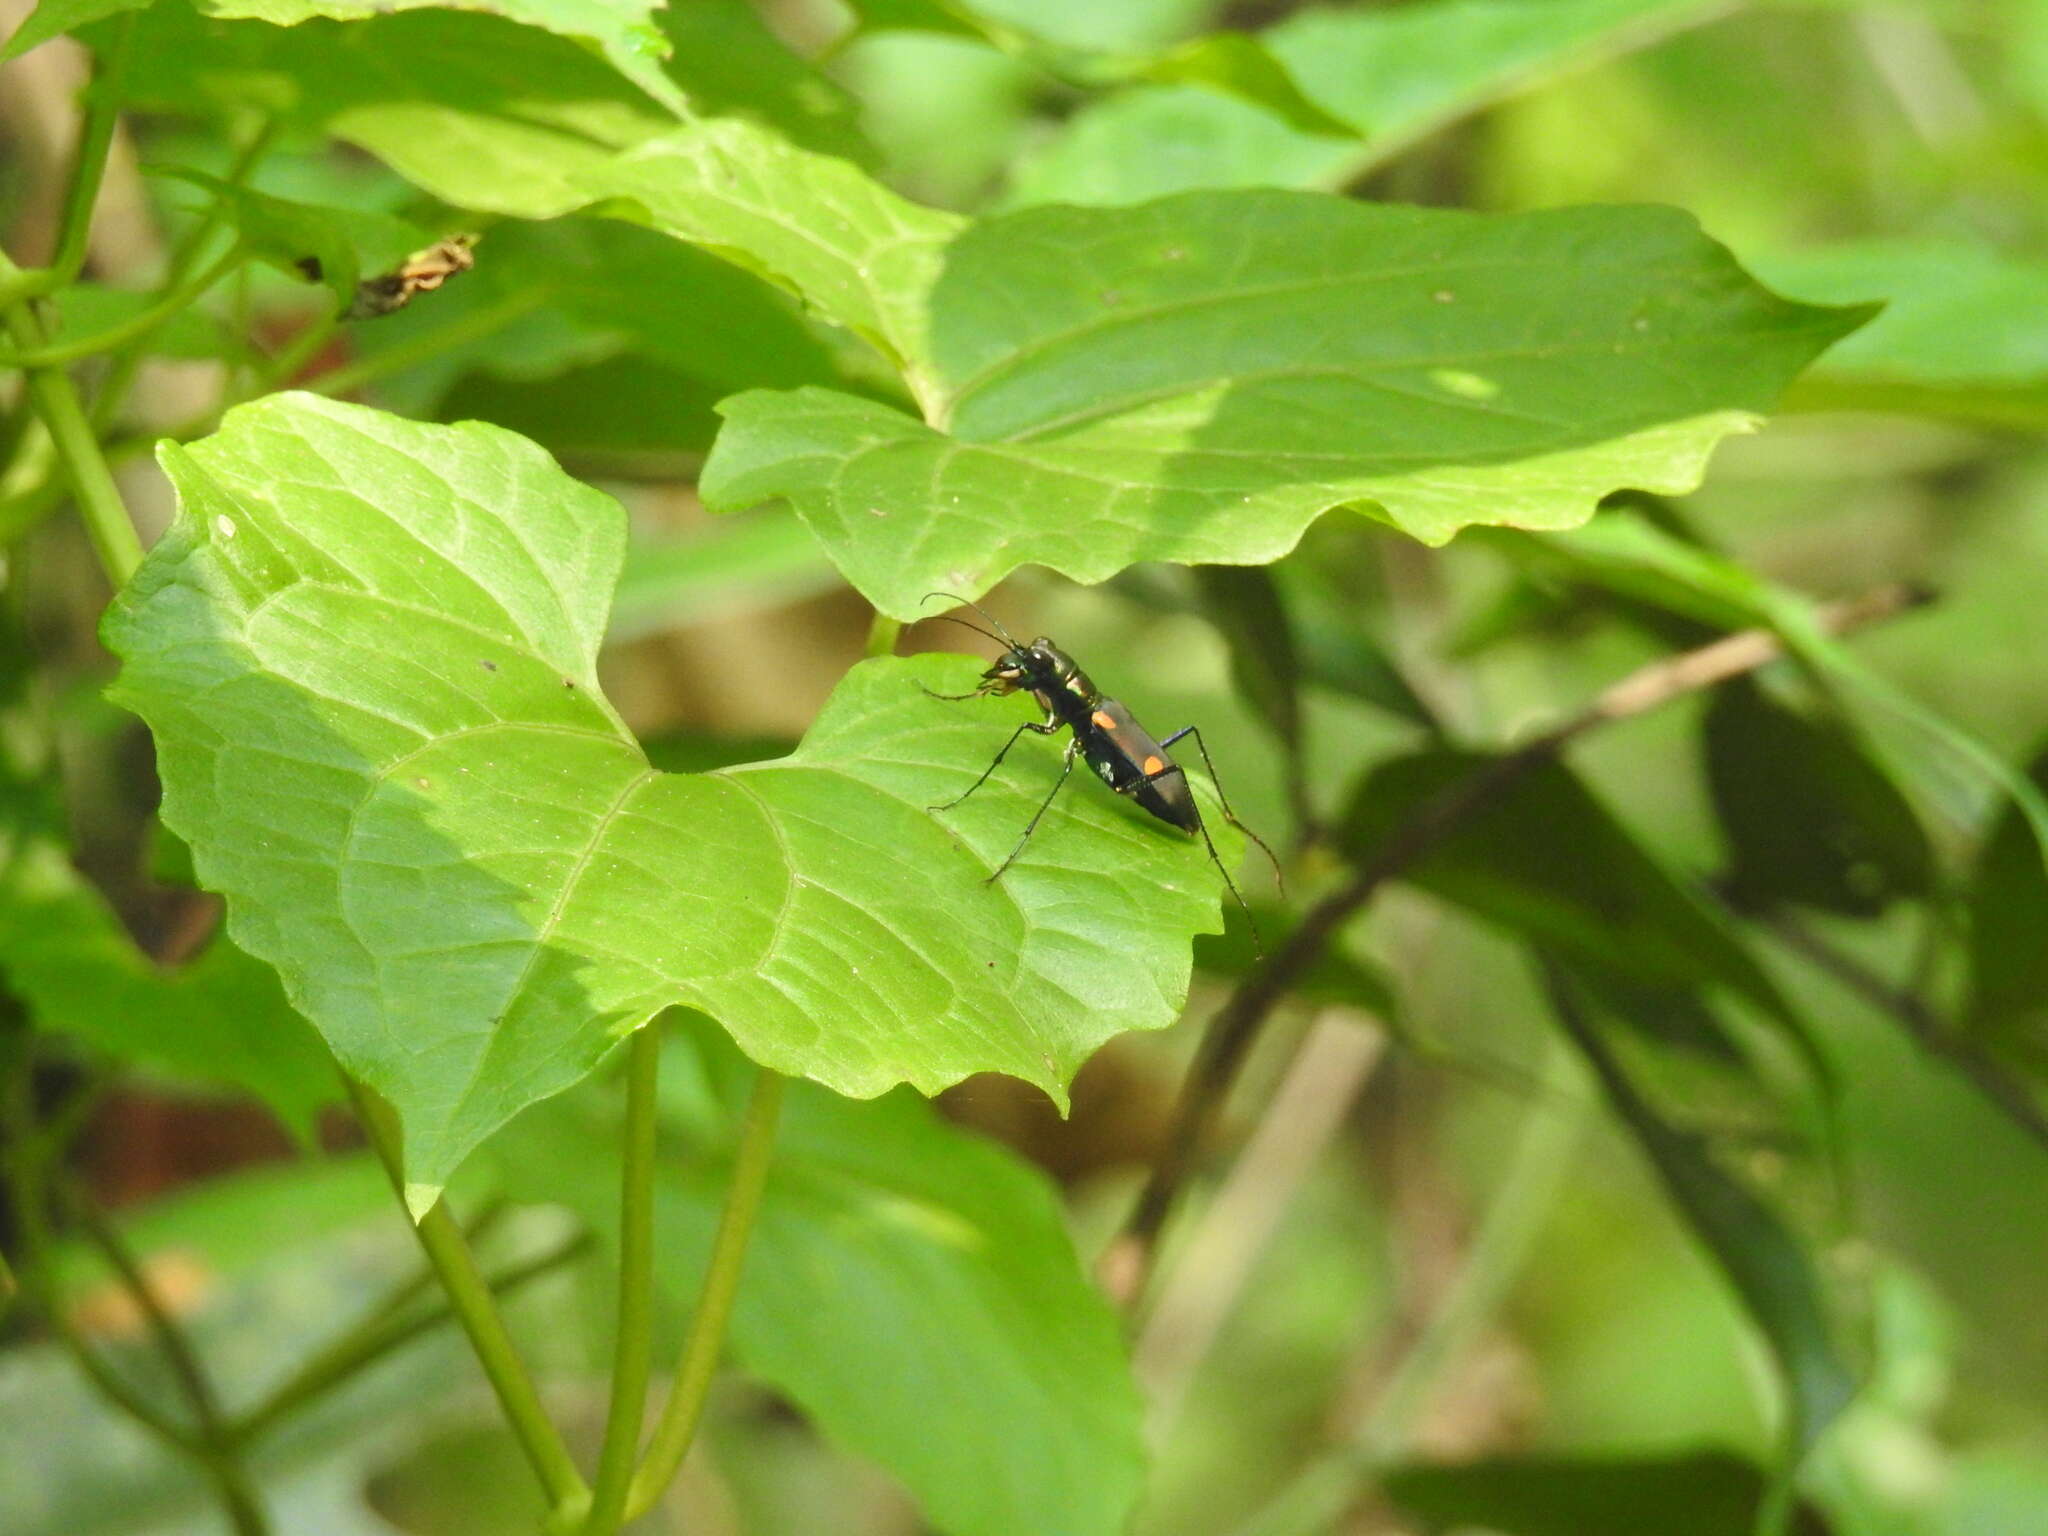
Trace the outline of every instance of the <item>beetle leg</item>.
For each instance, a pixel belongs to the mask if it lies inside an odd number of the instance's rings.
[[[1047,810],[1067,780],[1080,749],[1080,742],[1076,739],[1069,742],[1065,752],[1061,774],[1034,815],[1010,853],[983,883],[992,883],[1004,873],[1021,852]],[[1020,731],[1027,729],[1040,729],[1027,723]]]
[[[952,801],[926,807],[931,812],[948,810],[962,803],[986,782],[1021,735],[1027,731],[1043,735],[1054,734],[1059,727],[1056,722],[1041,723],[1025,722],[1016,729],[973,785]]]
[[[1280,893],[1285,896],[1285,885],[1279,861],[1265,841],[1236,817],[1229,806],[1210,756],[1198,728],[1191,725],[1171,734],[1160,743],[1163,748],[1169,748],[1184,738],[1192,736],[1196,743],[1225,819],[1260,848],[1272,866]],[[1179,770],[1177,765],[1170,765],[1159,773],[1148,778],[1162,777]]]

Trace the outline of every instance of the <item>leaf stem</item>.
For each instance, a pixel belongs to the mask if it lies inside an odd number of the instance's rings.
[[[903,624],[877,611],[872,621],[864,650],[864,656],[869,659],[893,655]]]
[[[2042,1149],[2048,1150],[2048,1118],[2023,1082],[2011,1076],[1962,1028],[1941,1016],[1916,990],[1896,986],[1795,916],[1782,912],[1761,917],[1761,926],[1789,950],[1874,1009],[1898,1022],[1919,1047],[1945,1064]]]
[[[588,1499],[588,1491],[560,1435],[550,1420],[490,1294],[491,1290],[443,1198],[415,1223],[415,1233],[518,1441],[550,1501],[557,1507],[580,1506]],[[402,1205],[405,1199],[401,1133],[395,1114],[364,1085],[345,1077],[346,1087],[369,1141],[383,1165]]]
[[[11,308],[71,284],[83,267],[88,249],[92,215],[98,199],[122,103],[122,88],[133,49],[135,15],[123,16],[95,75],[65,197],[56,252],[48,266],[24,271],[10,263],[0,273],[0,308]]]
[[[156,302],[127,319],[98,333],[63,343],[36,345],[26,344],[18,351],[0,351],[0,368],[50,369],[109,352],[144,336],[184,310],[247,258],[238,244],[230,248],[206,268],[165,292]]]
[[[31,1130],[27,1052],[22,1050],[0,1106],[8,1151],[0,1167],[19,1229],[22,1289],[87,1381],[113,1406],[173,1451],[198,1463],[213,1484],[237,1536],[268,1536],[269,1523],[233,1448],[223,1439],[185,1427],[134,1389],[105,1361],[74,1322],[49,1280],[47,1258],[49,1245],[47,1172],[61,1148]],[[136,1272],[136,1299],[147,1309],[155,1309],[155,1300]]]
[[[225,1444],[223,1421],[216,1392],[184,1329],[171,1317],[133,1252],[104,1213],[78,1190],[64,1190],[62,1204],[106,1262],[139,1309],[192,1414],[201,1440],[211,1447]]]
[[[632,1480],[626,1508],[627,1522],[638,1519],[654,1506],[681,1467],[693,1439],[711,1385],[744,1264],[746,1250],[765,1189],[786,1081],[780,1074],[760,1068],[745,1114],[734,1161],[732,1180],[697,1305],[668,1399],[647,1452]]]
[[[101,565],[115,588],[123,587],[143,558],[140,542],[72,381],[60,367],[30,369],[26,376],[30,403],[48,431],[59,462],[63,465]],[[0,314],[7,331],[23,347],[31,350],[42,341],[42,326],[27,302],[17,302]],[[0,283],[21,274],[10,258],[0,252]]]
[[[589,1515],[581,1527],[582,1536],[612,1536],[622,1522],[638,1449],[651,1373],[654,1257],[653,1191],[656,1156],[656,1115],[661,1036],[659,1022],[651,1021],[635,1031],[629,1043],[626,1114],[622,1150],[620,1261],[615,1345],[609,1409]]]

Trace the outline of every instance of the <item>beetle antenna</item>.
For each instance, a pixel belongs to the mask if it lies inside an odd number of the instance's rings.
[[[1000,645],[1008,645],[1003,639],[990,631],[972,623],[949,615],[933,615],[929,618],[934,621],[951,622],[983,636]]]
[[[948,592],[936,591],[925,594],[924,601],[928,601],[933,597],[943,597],[957,604],[973,609],[994,628],[996,635],[990,638],[999,638],[1000,642],[1012,649],[1024,649],[993,615],[969,599]]]

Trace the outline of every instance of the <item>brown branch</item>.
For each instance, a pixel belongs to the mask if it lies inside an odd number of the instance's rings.
[[[1448,787],[1424,804],[1355,869],[1346,882],[1314,904],[1281,946],[1248,974],[1210,1022],[1190,1067],[1165,1144],[1122,1232],[1105,1253],[1099,1272],[1107,1290],[1126,1306],[1140,1302],[1149,1286],[1159,1238],[1236,1076],[1271,1011],[1315,962],[1334,935],[1384,884],[1407,870],[1478,812],[1501,801],[1520,781],[1588,732],[1752,671],[1784,655],[1784,643],[1774,631],[1755,628],[1734,632],[1699,648],[1648,664],[1608,688],[1576,714]],[[1816,617],[1822,630],[1839,635],[1895,616],[1928,600],[1925,591],[1896,582],[1821,609]]]

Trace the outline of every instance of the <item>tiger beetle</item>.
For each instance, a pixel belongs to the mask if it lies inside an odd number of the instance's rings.
[[[1048,736],[1071,730],[1060,774],[1008,855],[985,881],[992,884],[1014,863],[1065,783],[1077,757],[1083,757],[1108,788],[1133,800],[1148,813],[1191,836],[1200,835],[1225,885],[1245,915],[1256,949],[1264,950],[1251,910],[1221,861],[1180,766],[1169,755],[1168,748],[1191,736],[1201,753],[1224,818],[1260,848],[1273,865],[1276,881],[1285,890],[1279,864],[1269,846],[1232,814],[1198,728],[1190,725],[1156,741],[1120,702],[1105,696],[1071,658],[1044,635],[1026,645],[1017,641],[995,617],[970,600],[937,591],[926,598],[941,597],[973,609],[991,624],[994,632],[949,614],[934,617],[969,628],[1004,647],[1004,652],[983,674],[979,686],[969,693],[949,695],[923,689],[930,697],[951,702],[1028,691],[1044,712],[1044,720],[1021,723],[972,785],[954,800],[926,808],[934,812],[956,808],[984,784],[1025,732]]]

